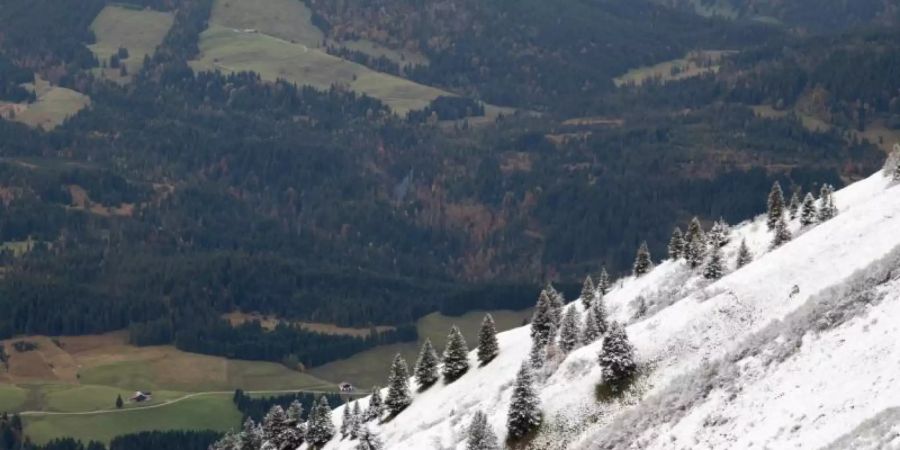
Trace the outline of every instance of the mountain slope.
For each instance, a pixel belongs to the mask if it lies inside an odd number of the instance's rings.
[[[843,439],[865,438],[894,415],[889,408],[900,406],[900,400],[887,394],[896,383],[900,351],[895,346],[900,330],[889,318],[900,309],[898,272],[900,253],[900,189],[880,173],[836,193],[839,216],[804,232],[793,223],[794,241],[768,253],[769,236],[762,217],[734,228],[725,253],[730,262],[741,239],[746,239],[758,260],[710,285],[680,263],[664,262],[644,278],[623,280],[605,297],[613,318],[629,322],[628,333],[648,374],[641,380],[639,392],[619,402],[597,403],[593,394],[602,374],[596,360],[600,342],[575,350],[539,387],[547,424],[533,445],[538,448],[733,448],[798,445],[811,449]],[[388,449],[464,448],[465,430],[475,410],[488,412],[490,425],[501,438],[505,436],[505,419],[515,372],[528,354],[530,343],[528,326],[500,334],[500,356],[484,368],[476,368],[474,354],[470,355],[473,369],[452,385],[439,384],[416,396],[411,406],[392,421],[377,428]],[[634,321],[637,297],[642,297],[648,316]],[[326,449],[353,449],[354,442],[333,440]],[[581,308],[579,301],[569,307]]]

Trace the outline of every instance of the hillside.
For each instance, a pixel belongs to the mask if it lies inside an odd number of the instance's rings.
[[[624,323],[643,371],[636,387],[617,400],[596,401],[595,390],[603,379],[597,361],[600,341],[573,351],[551,374],[537,377],[545,424],[532,446],[538,448],[616,449],[621,448],[783,448],[787,447],[876,448],[899,444],[895,426],[896,391],[900,328],[891,318],[900,312],[900,186],[880,172],[836,193],[835,199],[840,215],[808,230],[791,223],[794,240],[770,252],[764,217],[735,226],[723,254],[732,262],[739,242],[745,239],[756,260],[714,282],[706,281],[680,262],[664,261],[645,277],[621,279],[605,298],[611,317]],[[506,435],[506,415],[516,371],[529,356],[529,326],[499,334],[500,356],[483,368],[477,368],[473,352],[469,358],[472,369],[453,384],[439,384],[415,395],[412,404],[389,422],[372,426],[391,449],[462,448],[473,413],[487,411],[491,428],[502,440]],[[334,439],[326,449],[353,449],[356,442]],[[332,416],[339,425],[342,409],[337,409]],[[567,307],[581,309],[581,301]]]

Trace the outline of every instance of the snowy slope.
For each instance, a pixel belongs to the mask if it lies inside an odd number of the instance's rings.
[[[831,444],[838,448],[900,446],[900,331],[900,231],[900,186],[894,186],[880,173],[837,192],[835,200],[841,214],[826,223],[804,230],[791,223],[794,240],[771,252],[768,248],[771,238],[763,217],[734,227],[724,257],[732,265],[741,239],[746,239],[757,260],[711,284],[679,262],[664,262],[640,279],[629,278],[618,283],[605,299],[613,317],[628,324],[627,332],[647,373],[639,395],[617,403],[597,403],[593,394],[602,377],[597,361],[600,342],[573,351],[553,374],[538,384],[547,423],[534,447],[538,448],[818,448]],[[495,432],[504,439],[506,415],[515,374],[530,349],[529,326],[499,334],[500,355],[486,367],[479,368],[472,352],[470,372],[450,385],[439,384],[415,396],[414,403],[391,422],[375,427],[388,449],[465,449],[465,430],[475,410],[485,411]],[[325,449],[352,449],[356,442],[334,440]],[[639,302],[644,304],[645,316],[636,318]],[[335,423],[340,423],[341,408],[334,412]]]

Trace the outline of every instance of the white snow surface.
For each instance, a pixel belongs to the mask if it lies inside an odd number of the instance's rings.
[[[597,361],[600,341],[574,350],[551,375],[538,378],[546,426],[541,433],[564,433],[551,439],[558,448],[601,448],[602,437],[619,424],[616,420],[657,394],[678,391],[678,379],[740,349],[747,339],[816,299],[823,293],[845,284],[900,247],[900,188],[879,172],[834,194],[839,215],[827,222],[801,231],[797,219],[789,225],[795,239],[777,249],[769,250],[772,233],[766,229],[764,215],[734,227],[723,253],[731,272],[712,284],[682,262],[664,261],[643,277],[623,279],[604,297],[612,318],[628,324],[627,331],[645,373],[640,394],[618,402],[597,402],[594,388],[603,381]],[[892,276],[876,288],[882,299],[836,327],[804,334],[799,348],[784,360],[768,361],[764,355],[748,356],[739,362],[737,389],[717,389],[691,403],[691,408],[639,431],[640,439],[625,443],[603,444],[602,448],[681,449],[822,448],[844,438],[841,448],[900,448],[900,413],[890,408],[900,407],[900,272],[898,266]],[[516,371],[527,360],[531,343],[529,325],[499,334],[500,354],[485,367],[479,367],[474,352],[470,353],[470,371],[448,386],[441,381],[422,393],[414,392],[414,402],[391,422],[372,426],[389,450],[465,449],[466,430],[476,410],[484,411],[501,442],[506,438],[506,416]],[[754,255],[754,263],[733,271],[737,247],[744,238]],[[336,437],[324,449],[354,449],[357,442]],[[640,296],[648,309],[645,317],[635,318]],[[340,425],[342,408],[334,410],[334,423]],[[567,421],[577,425],[566,428],[558,425]],[[581,308],[580,302],[571,302],[569,307]]]

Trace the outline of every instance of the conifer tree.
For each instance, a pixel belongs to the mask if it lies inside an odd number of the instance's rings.
[[[699,219],[695,216],[692,220],[688,229],[685,245],[685,257],[691,268],[696,268],[700,266],[705,258],[706,250],[706,241]]]
[[[542,367],[544,362],[544,345],[534,341],[532,341],[532,345],[530,349],[529,356],[529,362],[532,368],[536,370]]]
[[[496,334],[497,334],[495,323],[491,314],[486,314],[482,322],[479,334],[479,341],[477,351],[477,356],[482,366],[485,365],[495,358],[499,352],[499,345]]]
[[[645,240],[639,248],[633,266],[633,274],[635,277],[639,277],[649,272],[653,267],[650,252]]]
[[[558,328],[561,322],[563,310],[565,304],[565,300],[562,294],[557,291],[550,283],[548,289],[551,302],[551,316],[553,320],[553,324]]]
[[[787,225],[783,217],[776,223],[772,246],[773,249],[778,247],[792,239],[792,233],[788,230]]]
[[[568,353],[575,349],[579,342],[579,327],[580,319],[579,314],[574,305],[566,310],[560,329],[560,338],[559,347],[564,353]]]
[[[288,418],[283,408],[279,405],[274,405],[264,417],[262,422],[263,438],[273,443],[278,447],[280,447],[282,434],[283,435],[288,427]]]
[[[605,382],[609,383],[614,385],[633,376],[637,370],[637,366],[634,355],[634,350],[627,336],[627,334],[623,326],[617,322],[612,322],[608,333],[603,343],[601,352],[599,356],[599,361]]]
[[[359,442],[356,447],[356,450],[383,450],[384,448],[382,443],[378,436],[366,426],[360,430],[359,438]]]
[[[288,419],[289,423],[295,426],[302,421],[303,407],[299,400],[294,400],[289,406],[286,412]]]
[[[602,333],[598,324],[597,321],[595,308],[592,308],[587,311],[585,321],[583,332],[581,334],[582,342],[586,345],[594,342],[602,336]]]
[[[344,437],[348,437],[351,424],[351,410],[349,402],[345,402],[345,404],[342,413],[342,420],[340,428],[340,434]]]
[[[414,370],[414,375],[420,391],[423,391],[432,385],[438,380],[439,376],[438,372],[439,360],[430,339],[426,339],[421,348]]]
[[[466,450],[500,450],[497,438],[490,426],[487,419],[487,415],[479,410],[474,415],[467,432],[467,440]]]
[[[441,371],[447,383],[454,381],[466,373],[469,367],[468,356],[469,350],[464,338],[457,327],[452,326],[442,357],[442,364]]]
[[[708,235],[708,239],[710,247],[724,247],[730,240],[730,228],[723,218],[714,223]]]
[[[353,401],[353,408],[351,414],[351,424],[349,430],[349,435],[351,439],[357,439],[359,436],[363,421],[362,411],[360,410],[359,401]]]
[[[680,228],[676,227],[673,231],[668,246],[668,252],[669,258],[674,261],[678,260],[684,256],[684,249],[685,245],[684,236]]]
[[[783,192],[781,188],[780,183],[776,181],[773,185],[772,189],[769,194],[767,204],[768,208],[767,217],[767,226],[770,231],[775,230],[779,217],[784,217],[784,212],[785,202]]]
[[[368,406],[364,415],[364,421],[369,421],[379,419],[382,415],[384,411],[384,407],[381,395],[381,388],[377,385],[373,387]]]
[[[826,184],[821,187],[820,196],[821,204],[818,213],[818,222],[825,222],[835,217],[838,212],[833,199],[833,186]]]
[[[601,298],[608,293],[611,286],[611,281],[606,269],[602,266],[601,270],[596,287],[599,292]]]
[[[580,298],[585,309],[590,307],[596,295],[596,289],[590,276],[591,275],[587,275],[583,282]]]
[[[540,294],[531,321],[531,333],[532,341],[536,343],[540,346],[546,345],[550,338],[549,334],[553,321],[552,305],[549,293],[545,288]]]
[[[789,205],[789,216],[791,220],[796,219],[799,213],[800,207],[801,207],[800,192],[799,190],[794,190]]]
[[[388,382],[388,393],[384,403],[388,411],[392,415],[397,415],[412,402],[411,395],[408,384],[409,373],[407,363],[399,353],[394,357]]]
[[[808,226],[814,224],[818,215],[815,203],[815,200],[811,193],[807,193],[804,199],[801,212],[800,219],[801,226]]]
[[[703,274],[704,278],[712,280],[718,279],[722,277],[724,270],[724,265],[722,259],[721,248],[716,245],[712,245],[709,258],[706,263]]]
[[[332,411],[326,397],[322,396],[318,404],[313,407],[314,413],[311,413],[308,423],[306,438],[307,442],[313,445],[323,446],[334,437],[335,432],[335,428],[332,416]]]
[[[516,377],[507,419],[508,435],[515,440],[520,439],[539,427],[542,422],[542,417],[540,400],[535,391],[532,370],[528,364],[523,364]]]
[[[746,239],[742,240],[742,241],[738,251],[736,266],[739,268],[743,267],[748,264],[752,261],[752,255],[746,243]]]
[[[261,447],[264,439],[262,428],[255,423],[249,416],[244,422],[242,431],[240,434],[240,448],[243,450],[257,449]]]
[[[900,182],[900,161],[898,161],[893,171],[892,177],[892,181],[896,182]]]

